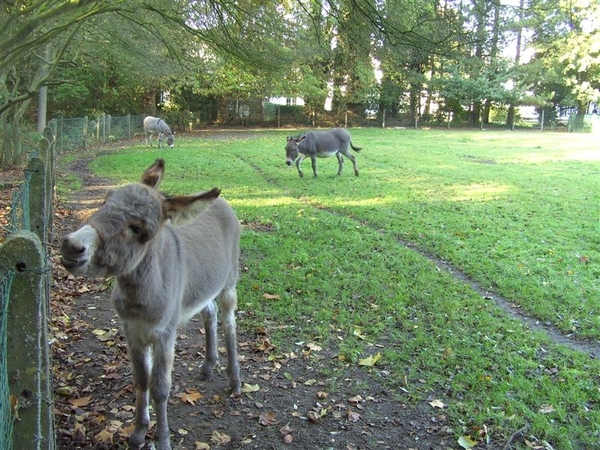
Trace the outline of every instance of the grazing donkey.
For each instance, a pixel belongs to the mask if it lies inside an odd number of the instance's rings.
[[[112,296],[114,307],[122,322],[131,361],[136,394],[135,428],[129,440],[132,447],[144,444],[149,423],[148,390],[153,401],[156,413],[155,441],[159,450],[171,449],[167,416],[167,403],[171,386],[171,376],[177,330],[178,325],[200,312],[202,316],[206,333],[206,356],[200,371],[203,379],[209,378],[217,361],[217,336],[216,299],[221,307],[227,356],[227,373],[233,394],[240,394],[241,386],[236,344],[235,310],[237,302],[236,286],[238,279],[240,224],[233,210],[225,200],[218,198],[220,192],[218,188],[188,196],[165,196],[157,190],[164,172],[164,161],[160,158],[142,174],[141,183],[129,184],[109,192],[103,205],[76,231],[66,236],[61,244],[61,262],[73,275],[114,276],[116,281]]]
[[[166,136],[167,145],[171,148],[174,148],[174,135],[171,130],[169,126],[163,119],[150,116],[145,117],[143,122],[145,141],[147,146],[151,141],[152,134],[158,134],[158,148],[162,147],[162,142],[164,137]]]
[[[310,157],[314,176],[317,177],[316,157],[324,158],[335,155],[338,159],[339,167],[337,175],[341,175],[344,163],[342,154],[353,162],[355,176],[359,175],[355,157],[349,151],[349,147],[356,151],[360,151],[360,147],[355,147],[351,142],[351,138],[349,132],[342,128],[337,128],[333,129],[312,132],[308,132],[298,137],[288,137],[286,147],[286,163],[290,167],[295,161],[300,178],[303,174],[300,164],[305,157]]]

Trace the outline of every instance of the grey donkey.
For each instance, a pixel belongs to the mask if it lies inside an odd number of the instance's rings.
[[[295,162],[300,177],[304,176],[301,167],[301,163],[305,157],[310,157],[313,171],[313,176],[317,178],[317,157],[322,158],[326,158],[335,155],[338,161],[338,177],[342,173],[344,161],[342,155],[349,159],[353,164],[355,176],[359,176],[359,173],[355,157],[349,150],[350,146],[355,151],[362,150],[351,143],[351,137],[348,131],[342,128],[307,132],[298,137],[288,137],[285,149],[286,151],[286,162],[289,167]]]
[[[160,149],[163,145],[163,139],[166,138],[166,141],[169,148],[174,148],[174,134],[168,124],[163,119],[150,116],[144,117],[143,125],[145,141],[146,145],[150,145],[152,134],[158,134],[158,146]]]
[[[188,196],[165,196],[157,190],[164,172],[165,162],[159,158],[142,176],[140,183],[129,184],[107,193],[105,202],[79,229],[65,237],[61,246],[61,262],[73,275],[98,276],[114,276],[116,281],[112,295],[114,307],[122,322],[131,363],[136,393],[135,428],[129,440],[132,447],[144,444],[149,422],[149,393],[153,401],[156,413],[155,443],[159,450],[171,449],[167,411],[175,344],[178,326],[198,313],[202,316],[206,333],[206,355],[199,373],[204,380],[210,378],[217,360],[217,302],[221,309],[227,356],[227,372],[232,393],[241,394],[240,372],[237,354],[235,313],[237,302],[236,286],[238,278],[240,223],[230,205],[220,197],[218,188]]]

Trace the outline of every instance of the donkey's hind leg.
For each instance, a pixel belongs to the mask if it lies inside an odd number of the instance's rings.
[[[354,169],[355,176],[359,177],[359,173],[355,156],[353,155],[348,151],[347,152],[343,154],[349,159],[350,159],[353,165]],[[341,159],[341,154],[340,157]]]
[[[237,305],[237,292],[235,286],[223,290],[219,297],[219,302],[222,312],[222,323],[227,354],[228,361],[226,371],[228,375],[231,389],[233,394],[241,394],[241,389],[240,370],[237,351],[237,334],[236,327],[235,312]]]
[[[217,311],[215,302],[211,301],[205,306],[201,312],[201,316],[204,322],[205,334],[205,358],[201,368],[201,380],[211,379],[213,370],[218,358],[218,347],[217,324]]]
[[[344,162],[342,156],[340,152],[339,151],[336,153],[337,161],[338,159],[339,168],[337,174],[339,176],[342,174]]]

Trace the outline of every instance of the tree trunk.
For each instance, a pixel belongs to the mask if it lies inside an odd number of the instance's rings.
[[[229,105],[231,100],[231,96],[226,95],[218,98],[218,110],[217,115],[216,122],[221,124],[228,123],[232,118],[229,117]]]
[[[522,34],[523,28],[522,26],[524,10],[524,0],[520,0],[519,5],[519,23],[517,31],[515,57],[514,63],[516,68],[520,65],[520,61],[522,40]],[[514,130],[515,124],[515,104],[511,102],[509,106],[507,117],[507,125],[510,126],[512,130]]]
[[[46,117],[47,109],[47,95],[48,89],[46,84],[39,87],[38,106],[37,129],[38,133],[43,133],[47,121]],[[44,60],[40,64],[39,75],[40,73],[40,79],[44,79],[48,76],[50,68],[50,61],[52,57],[52,49],[50,44],[46,44],[44,55]]]
[[[157,112],[158,88],[156,84],[153,82],[146,92],[144,100],[145,106],[145,110],[148,111],[148,115],[155,116]]]

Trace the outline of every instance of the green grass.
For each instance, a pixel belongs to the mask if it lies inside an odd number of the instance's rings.
[[[357,156],[361,177],[354,177],[349,162],[339,178],[335,159],[319,159],[319,178],[313,180],[309,161],[304,161],[304,179],[284,164],[285,132],[259,131],[244,139],[219,140],[179,139],[174,150],[148,149],[141,145],[95,159],[92,170],[121,182],[132,181],[158,157],[166,158],[167,170],[162,189],[174,193],[190,193],[218,185],[245,225],[242,240],[244,273],[240,286],[240,309],[246,311],[239,327],[267,329],[279,352],[293,350],[297,341],[313,341],[340,357],[334,372],[380,351],[383,358],[370,370],[381,374],[392,392],[415,399],[442,398],[457,435],[476,432],[486,426],[488,435],[496,443],[505,441],[516,430],[529,423],[531,434],[559,449],[594,448],[600,438],[600,362],[550,342],[546,336],[532,331],[500,310],[494,303],[436,266],[420,253],[400,244],[405,241],[426,253],[447,261],[489,290],[501,294],[527,314],[582,339],[600,339],[600,154],[593,136],[550,133],[468,132],[351,129],[354,143],[364,148]],[[278,295],[280,300],[266,300],[264,294]]]

